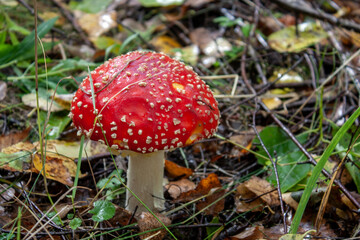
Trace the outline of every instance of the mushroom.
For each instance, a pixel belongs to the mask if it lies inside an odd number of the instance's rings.
[[[90,73],[92,78],[87,77],[83,80],[72,101],[71,111],[69,115],[78,131],[78,135],[84,134],[91,139],[106,144],[115,150],[121,150],[128,154],[130,159],[128,165],[126,202],[128,210],[133,211],[138,207],[139,213],[147,210],[133,195],[134,194],[149,208],[153,211],[160,211],[164,209],[163,185],[164,155],[165,151],[189,145],[199,140],[211,137],[217,129],[219,118],[218,104],[209,88],[190,67],[161,53],[146,51],[135,51],[110,59]]]

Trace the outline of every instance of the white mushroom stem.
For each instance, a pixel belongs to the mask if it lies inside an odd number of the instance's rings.
[[[144,154],[133,152],[131,152],[128,166],[127,177],[127,186],[132,192],[132,193],[127,189],[126,196],[126,209],[133,212],[137,207],[137,215],[147,211],[145,207],[132,195],[134,194],[149,208],[153,211],[157,212],[164,209],[163,183],[164,167],[164,151],[156,151],[158,152]]]

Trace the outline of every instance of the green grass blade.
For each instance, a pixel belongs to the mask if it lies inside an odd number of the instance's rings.
[[[35,41],[35,31],[33,31],[26,37],[25,37],[21,43],[17,45],[10,47],[4,49],[4,50],[0,51],[0,65],[2,65],[12,61],[16,59],[26,52],[30,50],[34,47]],[[38,37],[41,38],[47,34],[54,25],[57,18],[54,18],[44,22],[38,26]]]
[[[358,108],[345,123],[339,130],[333,138],[330,143],[325,150],[316,166],[315,166],[311,176],[308,183],[305,188],[304,192],[301,198],[293,220],[290,230],[290,234],[296,234],[302,217],[311,194],[315,186],[320,174],[326,163],[336,146],[343,136],[348,130],[359,116],[360,114],[360,108]]]

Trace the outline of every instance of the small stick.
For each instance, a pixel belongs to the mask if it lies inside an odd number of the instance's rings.
[[[253,122],[252,127],[255,133],[259,140],[262,147],[268,156],[273,166],[274,169],[275,179],[276,177],[278,196],[279,198],[281,211],[283,219],[284,229],[284,233],[287,233],[286,212],[285,214],[284,208],[284,204],[283,202],[281,189],[280,184],[279,176],[277,168],[277,159],[274,161],[272,157],[261,138],[257,129],[255,121],[257,109],[253,112]],[[256,98],[255,100],[257,108],[258,107],[258,103]]]

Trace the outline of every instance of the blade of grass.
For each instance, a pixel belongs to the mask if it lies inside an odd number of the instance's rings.
[[[360,108],[358,108],[345,123],[338,131],[329,144],[325,150],[316,166],[314,168],[308,183],[305,188],[304,192],[301,198],[290,228],[290,234],[296,234],[301,220],[312,191],[315,187],[318,178],[324,166],[338,143],[354,122],[360,115]]]
[[[72,194],[72,201],[74,207],[74,202],[76,194],[77,187],[78,183],[79,176],[80,174],[81,162],[83,149],[84,143],[85,135],[82,135],[81,138],[79,154],[77,166],[76,173],[74,181],[74,188]]]
[[[35,33],[38,37],[38,38],[42,38],[45,34],[49,32],[50,30],[54,25],[57,19],[57,17],[44,22],[37,27],[37,28],[36,34],[35,30],[30,33],[27,37],[25,37],[21,43],[12,47],[7,48],[2,51],[0,51],[0,66],[4,64],[6,64],[10,62],[13,62],[25,52],[30,51],[34,46],[36,40],[35,39]],[[37,55],[37,51],[35,51],[35,55]]]

